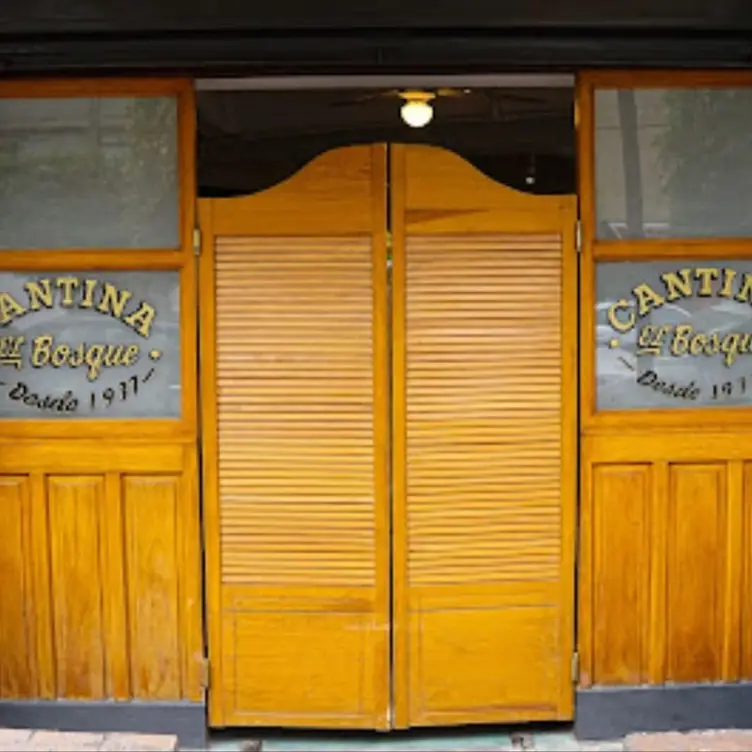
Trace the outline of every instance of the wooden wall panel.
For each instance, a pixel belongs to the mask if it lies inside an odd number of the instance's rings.
[[[35,652],[31,624],[33,595],[29,570],[30,552],[30,484],[28,476],[6,476],[0,478],[0,516],[3,522],[3,540],[0,546],[0,643],[0,699],[24,698],[33,697],[36,692],[33,660]]]
[[[732,681],[752,678],[752,609],[748,595],[752,581],[752,463],[718,458],[724,451],[702,437],[673,443],[675,462],[641,460],[640,464],[610,461],[614,446],[610,438],[598,436],[584,441],[583,470],[583,515],[581,535],[580,603],[581,625],[579,641],[583,670],[580,685],[595,686]]]
[[[124,476],[123,481],[123,497],[125,528],[125,564],[127,573],[128,639],[131,657],[129,664],[132,697],[142,699],[170,699],[181,696],[180,675],[179,562],[177,534],[179,479],[173,476]]]
[[[740,634],[740,677],[745,680],[752,680],[752,462],[744,463],[743,472],[744,483],[742,499],[741,526],[741,550],[739,574],[740,616],[741,625]]]
[[[180,277],[180,328],[179,332],[181,415],[175,418],[121,418],[63,419],[40,414],[2,420],[0,434],[0,507],[6,534],[0,555],[0,699],[85,700],[203,700],[203,655],[200,568],[201,564],[197,455],[197,316],[195,234],[195,99],[191,80],[153,79],[79,80],[66,85],[42,80],[2,89],[0,96],[40,98],[64,96],[120,97],[175,96],[178,105],[177,142],[179,241],[174,247],[148,248],[14,248],[1,254],[0,270],[24,272],[102,269],[140,271],[174,270]]]
[[[650,552],[649,525],[651,490],[651,470],[649,465],[607,465],[594,468],[591,542],[593,575],[592,612],[594,656],[590,680],[596,684],[638,684],[645,680],[645,624],[648,617]]]
[[[752,457],[750,408],[742,405],[709,407],[666,402],[652,409],[597,409],[596,358],[597,264],[607,261],[665,263],[667,269],[691,259],[749,259],[752,249],[751,239],[714,237],[688,238],[672,233],[659,238],[640,233],[628,238],[602,239],[597,238],[595,90],[621,86],[674,87],[680,85],[672,75],[600,72],[581,75],[578,90],[579,188],[582,222],[582,245],[580,259],[580,409],[582,501],[580,600],[581,685],[604,684],[731,682],[752,678],[752,517]],[[633,561],[650,601],[634,612],[635,590],[624,582],[631,574],[612,580],[597,564],[593,549],[609,550],[619,535],[611,526],[632,526],[635,498],[614,488],[596,488],[592,481],[597,474],[627,472],[638,464],[645,467],[650,484],[648,509],[642,512],[641,525],[647,530],[648,570]],[[639,655],[639,672],[592,672],[593,666],[617,665],[628,641],[632,665]],[[612,613],[621,613],[630,637],[615,635],[609,639],[592,640],[597,632],[611,633]],[[699,80],[690,73],[687,84],[724,86],[725,74]],[[607,503],[612,512],[609,526],[598,525],[593,515]],[[608,592],[609,609],[601,608],[593,596],[601,589]],[[714,320],[708,332],[725,325]],[[673,370],[666,360],[661,367]],[[639,211],[632,217],[639,224]]]
[[[17,442],[11,452],[0,442],[0,506],[9,536],[0,556],[1,618],[0,695],[4,700],[31,697],[89,700],[199,700],[202,695],[202,642],[200,617],[200,547],[195,479],[195,448],[179,448],[181,470],[166,471],[159,461],[170,457],[159,445],[132,446],[128,471],[93,472],[100,457],[81,458],[81,448],[70,442]],[[41,449],[48,450],[50,473],[25,476],[17,472]],[[76,454],[84,474],[65,473],[69,453]]]
[[[670,468],[666,603],[667,651],[666,680],[680,682],[711,681],[721,676],[722,579],[725,547],[725,464],[693,465],[675,465]]]
[[[104,664],[104,637],[102,607],[103,584],[101,558],[107,554],[101,548],[100,525],[104,494],[104,478],[90,476],[52,476],[47,479],[51,584],[53,593],[52,614],[57,693],[59,697],[74,699],[103,699],[105,695]]]

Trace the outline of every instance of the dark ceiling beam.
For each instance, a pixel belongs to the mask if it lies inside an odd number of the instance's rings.
[[[393,31],[416,29],[450,32],[459,29],[495,30],[502,33],[526,28],[572,30],[590,28],[596,32],[614,30],[660,30],[664,33],[703,31],[752,31],[752,6],[744,0],[624,0],[618,2],[599,0],[441,0],[316,0],[275,0],[271,2],[251,0],[6,0],[0,4],[0,33],[162,33],[168,30],[182,33],[232,31],[271,33],[293,30],[325,34],[329,30],[367,32],[374,29]]]
[[[73,35],[29,37],[0,37],[0,69],[5,75],[65,73],[119,73],[143,71],[202,76],[239,75],[380,73],[536,72],[625,67],[634,68],[744,68],[752,66],[752,33],[725,34],[621,32],[587,30],[556,32],[530,29],[493,34],[476,32],[452,33],[426,32],[297,34],[285,33],[246,34],[226,33],[140,35]]]

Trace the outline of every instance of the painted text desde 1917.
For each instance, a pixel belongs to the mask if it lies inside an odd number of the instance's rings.
[[[165,388],[164,378],[154,379],[164,354],[163,348],[146,345],[160,326],[156,305],[139,298],[128,288],[92,276],[60,275],[27,280],[10,291],[0,291],[0,374],[6,368],[16,372],[17,378],[0,380],[0,397],[5,393],[7,404],[30,410],[32,414],[65,415],[71,416],[113,412],[124,415],[116,406],[134,400],[157,381]],[[90,338],[100,314],[105,325],[100,339]],[[122,277],[145,278],[148,287],[153,278],[144,273],[121,273]],[[49,323],[41,332],[35,322],[37,315]],[[107,321],[116,321],[123,329],[113,331]],[[78,316],[86,317],[81,322],[81,334],[76,337]],[[157,337],[163,347],[166,340],[163,330]],[[32,377],[50,371],[50,378]],[[175,304],[170,305],[176,327]],[[53,324],[63,327],[53,332]]]

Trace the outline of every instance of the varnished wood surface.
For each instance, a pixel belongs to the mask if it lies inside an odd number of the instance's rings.
[[[573,586],[576,473],[576,414],[567,404],[575,399],[576,330],[565,302],[575,293],[574,200],[526,196],[494,183],[455,155],[432,147],[394,147],[392,159],[394,255],[394,430],[395,724],[399,726],[569,718],[573,710],[569,668],[573,647]]]
[[[195,448],[156,444],[144,445],[110,457],[108,462],[71,460],[87,448],[68,441],[0,442],[0,505],[7,523],[7,540],[0,557],[3,587],[0,639],[0,696],[4,699],[34,698],[81,699],[199,700],[201,696],[202,649],[201,644],[198,513],[195,483]]]
[[[533,198],[497,185],[453,154],[435,149],[394,147],[392,164],[393,310],[391,341],[386,329],[386,174],[383,147],[352,147],[323,155],[281,185],[250,198],[203,201],[202,304],[211,308],[203,318],[204,382],[218,398],[205,402],[205,515],[212,679],[210,721],[217,725],[389,727],[390,690],[395,726],[566,718],[572,715],[573,585],[576,475],[575,312],[563,302],[575,293],[573,198]],[[394,489],[391,511],[388,485],[390,348],[393,371],[391,456]],[[532,285],[527,272],[538,265],[541,285]],[[386,649],[393,632],[393,677]],[[394,621],[389,621],[390,568]],[[488,670],[504,654],[504,670]]]
[[[195,442],[197,435],[197,411],[196,284],[196,262],[193,245],[196,196],[195,136],[196,128],[195,99],[191,81],[183,79],[130,79],[79,79],[0,81],[0,98],[101,97],[170,96],[176,97],[178,108],[178,167],[180,230],[179,248],[129,249],[108,248],[94,249],[9,249],[0,253],[0,271],[46,271],[125,270],[142,271],[174,269],[180,271],[180,331],[182,416],[178,419],[157,419],[148,421],[149,437]],[[97,437],[104,439],[132,438],[137,440],[143,437],[145,423],[141,420],[43,420],[4,419],[3,436],[51,438],[69,438],[72,431],[80,438]]]
[[[615,454],[613,438],[590,438],[584,444],[580,590],[581,612],[579,637],[583,664],[582,686],[676,682],[734,681],[751,679],[748,638],[752,626],[747,600],[752,542],[749,524],[752,493],[752,458],[746,437],[737,435],[714,445],[713,437],[685,437],[675,453],[658,446],[672,437],[643,435],[641,451],[630,451],[626,440]],[[733,443],[739,450],[727,451]]]
[[[1,699],[160,700],[200,700],[203,696],[203,640],[197,452],[196,280],[193,241],[195,194],[195,109],[191,82],[183,80],[112,80],[0,81],[0,97],[175,96],[178,101],[178,135],[181,232],[179,248],[55,250],[14,249],[0,253],[0,270],[16,271],[108,269],[180,271],[180,325],[182,416],[173,420],[115,420],[109,419],[3,420],[0,441],[0,505],[9,533],[0,555],[0,693]]]
[[[752,679],[750,656],[752,617],[750,601],[752,465],[750,408],[595,411],[595,268],[598,261],[698,258],[749,258],[752,254],[752,240],[723,238],[598,241],[595,237],[594,124],[593,99],[596,88],[643,88],[738,87],[752,84],[749,73],[703,72],[588,72],[580,77],[577,102],[580,164],[580,193],[583,224],[583,251],[581,259],[581,482],[578,639],[582,687],[648,684],[736,681]]]
[[[217,401],[204,400],[205,451],[205,522],[208,545],[207,570],[212,687],[210,722],[217,725],[264,725],[386,728],[389,719],[389,631],[388,384],[386,340],[386,167],[384,146],[348,148],[322,155],[285,183],[249,198],[204,201],[200,211],[206,240],[203,251],[202,308],[211,308],[203,322],[202,346],[211,350],[201,367]]]

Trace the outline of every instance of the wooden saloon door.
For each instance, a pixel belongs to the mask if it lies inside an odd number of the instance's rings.
[[[283,184],[248,198],[203,201],[202,301],[209,302],[203,313],[204,394],[217,396],[216,407],[205,401],[206,511],[210,645],[213,690],[210,696],[210,723],[220,725],[387,727],[389,694],[389,556],[386,271],[386,147],[351,147],[322,155]]]
[[[202,300],[204,392],[218,401],[205,400],[206,518],[211,665],[210,722],[215,725],[261,725],[387,728],[434,724],[571,717],[572,579],[574,504],[574,305],[564,306],[564,296],[574,301],[573,199],[528,197],[498,185],[450,152],[426,147],[392,147],[393,324],[391,340],[387,316],[387,147],[347,147],[321,156],[281,185],[251,197],[203,201]],[[394,365],[390,405],[389,363]]]
[[[395,714],[396,726],[571,718],[572,713],[573,585],[576,473],[576,263],[573,239],[576,218],[574,197],[543,197],[524,195],[492,181],[456,155],[432,147],[400,146],[392,150],[393,302],[393,398]]]

